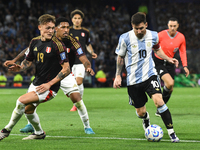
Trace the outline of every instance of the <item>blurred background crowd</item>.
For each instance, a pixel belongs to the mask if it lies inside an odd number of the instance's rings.
[[[167,29],[167,21],[171,16],[178,18],[180,25],[178,31],[182,32],[185,36],[186,40],[188,63],[188,68],[192,74],[200,74],[200,44],[198,41],[200,34],[200,1],[196,0],[139,0],[141,1],[133,0],[85,0],[84,1],[78,0],[42,0],[44,1],[36,0],[0,0],[0,74],[5,76],[8,81],[12,81],[17,74],[15,73],[8,72],[7,68],[3,67],[3,63],[7,60],[10,60],[17,56],[22,50],[29,46],[29,43],[32,38],[39,35],[39,31],[37,28],[38,24],[37,20],[39,16],[46,13],[54,15],[57,17],[63,16],[71,20],[70,16],[70,12],[77,8],[83,11],[85,15],[82,26],[83,26],[90,30],[90,34],[93,48],[98,57],[96,60],[92,60],[90,55],[87,55],[91,62],[96,73],[101,70],[105,73],[107,80],[103,86],[112,86],[112,82],[115,75],[116,58],[115,49],[117,45],[119,36],[123,33],[131,30],[130,18],[135,13],[139,11],[145,12],[147,14],[148,28],[155,31],[159,31]],[[29,82],[35,71],[35,70],[33,65],[30,69],[24,72],[19,72],[23,80]],[[87,86],[100,86],[95,84],[95,77],[91,78],[87,73],[84,81]],[[125,87],[125,81],[126,73],[124,70],[122,74],[123,80],[123,84]],[[181,64],[179,69],[177,67],[177,75],[183,72]],[[175,56],[180,60],[178,52]]]

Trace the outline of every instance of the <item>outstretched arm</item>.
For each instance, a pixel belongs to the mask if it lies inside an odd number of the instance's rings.
[[[85,68],[87,72],[88,72],[93,76],[95,74],[92,68],[91,69],[91,64],[89,60],[87,59],[86,55],[82,55],[84,56],[79,57],[80,62],[81,61]]]
[[[31,61],[27,61],[25,58],[21,63],[21,65],[18,65],[14,63],[11,67],[9,67],[8,71],[9,69],[9,71],[18,72],[23,71],[30,67],[32,63]]]
[[[117,66],[116,71],[116,76],[113,84],[113,88],[116,88],[114,89],[120,88],[122,79],[121,78],[121,72],[124,65],[124,57],[118,55],[117,60],[116,68]]]
[[[27,48],[20,52],[13,60],[9,60],[5,61],[3,65],[6,67],[9,67],[7,66],[12,65],[22,57],[24,56],[26,51],[27,51],[28,47]]]
[[[163,59],[168,61],[168,62],[173,64],[177,67],[178,67],[179,61],[177,59],[173,58],[171,58],[166,55],[165,54],[161,48],[157,50],[154,49],[154,51],[157,55]]]

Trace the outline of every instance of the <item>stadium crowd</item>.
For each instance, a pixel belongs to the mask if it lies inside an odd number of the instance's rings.
[[[117,45],[119,36],[123,33],[131,29],[130,20],[130,9],[119,0],[120,4],[112,5],[101,5],[94,1],[87,1],[84,3],[75,4],[70,1],[63,1],[59,2],[51,1],[46,1],[16,0],[12,0],[8,1],[0,0],[0,16],[1,14],[0,23],[0,72],[8,77],[10,76],[14,76],[15,74],[8,72],[6,68],[3,65],[3,61],[12,59],[25,48],[29,45],[30,40],[34,37],[39,35],[39,31],[37,28],[37,18],[41,15],[46,13],[54,15],[57,17],[63,16],[71,20],[69,13],[77,8],[82,10],[85,14],[85,17],[83,21],[83,26],[89,29],[93,48],[98,55],[98,57],[95,61],[95,73],[102,67],[106,75],[108,83],[107,86],[110,86],[115,74],[115,59],[116,55],[114,52]],[[160,0],[152,0],[155,8],[155,17],[157,21],[157,31],[159,31],[167,28],[167,21],[170,16],[175,15],[179,19],[180,25],[179,31],[185,35],[187,43],[187,49],[198,49],[199,47],[198,39],[200,30],[200,5],[195,5],[195,3],[177,3],[166,0],[158,1]],[[21,72],[21,76],[27,76],[31,77],[34,73],[34,66],[25,72]],[[200,72],[194,65],[194,72]],[[188,64],[191,65],[190,58],[188,58]],[[92,60],[90,55],[88,55],[88,59]]]

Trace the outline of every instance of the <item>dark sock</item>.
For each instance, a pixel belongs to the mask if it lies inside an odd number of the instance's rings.
[[[163,90],[163,94],[162,94],[164,102],[165,102],[165,104],[168,102],[171,96],[172,91],[171,91],[164,86]]]
[[[171,114],[168,108],[167,110],[162,113],[160,113],[162,119],[167,129],[173,129],[173,126]]]

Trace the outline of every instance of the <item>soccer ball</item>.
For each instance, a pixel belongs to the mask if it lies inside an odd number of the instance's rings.
[[[145,136],[148,141],[154,142],[158,142],[162,139],[163,135],[163,131],[161,127],[155,124],[151,125],[150,126],[146,128],[145,132]]]

